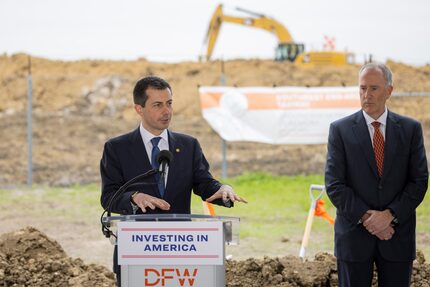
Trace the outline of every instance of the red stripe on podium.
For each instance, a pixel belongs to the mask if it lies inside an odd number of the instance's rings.
[[[121,231],[219,231],[219,228],[121,228]]]
[[[122,258],[219,258],[219,255],[122,255]]]

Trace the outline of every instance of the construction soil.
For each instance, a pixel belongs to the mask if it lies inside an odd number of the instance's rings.
[[[198,86],[220,86],[221,62],[202,63],[188,62],[173,64],[151,63],[143,59],[135,61],[86,61],[64,62],[32,58],[33,108],[33,179],[36,184],[65,185],[99,182],[99,164],[104,142],[110,138],[136,128],[139,120],[134,111],[132,101],[132,90],[137,79],[147,75],[158,75],[168,80],[173,87],[174,107],[174,116],[171,128],[176,131],[187,133],[198,138],[209,161],[214,175],[219,177],[222,162],[221,139],[202,118],[199,103]],[[24,184],[27,178],[27,151],[26,122],[28,67],[28,56],[19,54],[12,56],[0,56],[0,187],[12,187]],[[306,68],[287,63],[256,60],[238,60],[225,62],[224,67],[226,84],[233,86],[325,86],[356,85],[358,66]],[[228,175],[233,176],[248,172],[262,171],[282,175],[309,174],[323,174],[326,151],[326,145],[273,145],[245,142],[236,142],[227,144]],[[395,92],[430,92],[430,66],[414,67],[392,62],[388,62],[395,75]],[[430,142],[430,97],[393,97],[388,106],[394,111],[414,117],[422,122],[427,146]]]
[[[99,164],[104,142],[108,139],[137,127],[138,119],[133,110],[131,93],[136,80],[147,75],[158,75],[168,80],[173,88],[175,113],[171,129],[198,137],[214,175],[218,177],[221,172],[221,139],[202,118],[199,107],[198,86],[216,86],[220,84],[221,62],[204,63],[188,62],[174,64],[151,63],[143,59],[132,61],[85,61],[63,62],[32,57],[33,109],[33,158],[34,170],[33,179],[36,184],[62,186],[99,182]],[[60,245],[33,227],[0,235],[0,286],[114,286],[114,277],[106,267],[93,264],[87,265],[82,260],[69,258]],[[27,177],[26,111],[27,107],[28,56],[20,54],[11,56],[0,56],[0,188],[16,188],[25,184]],[[337,286],[335,260],[330,254],[318,254],[314,260],[302,262],[298,257],[269,257],[227,262],[227,286]],[[267,172],[279,175],[322,174],[324,169],[326,145],[271,145],[246,142],[228,143],[227,150],[229,177],[247,172]],[[292,64],[257,60],[235,60],[224,63],[226,84],[233,86],[323,86],[356,85],[358,66],[309,68],[297,67]],[[393,62],[387,62],[395,74],[395,92],[430,92],[430,66],[415,67]],[[393,111],[416,118],[422,122],[429,159],[430,115],[430,96],[405,96],[391,98],[389,106]],[[430,286],[430,268],[420,253],[414,264],[413,286]],[[77,225],[72,233],[69,228],[59,227],[58,232],[68,233],[71,241],[79,242],[80,229]],[[9,230],[20,218],[8,218]],[[96,248],[85,252],[99,252]]]
[[[88,265],[83,263],[81,259],[74,259],[69,257],[58,243],[34,228],[29,227],[12,233],[6,233],[0,236],[0,286],[12,286],[17,287],[22,286],[43,287],[50,286],[54,287],[73,286],[85,287],[90,286],[104,287],[115,286],[115,275],[105,267],[93,264]],[[338,286],[337,279],[336,260],[331,254],[322,253],[316,255],[314,261],[302,261],[299,257],[288,256],[290,257],[256,259],[252,258],[242,261],[228,260],[226,266],[226,286],[231,287],[330,287]],[[429,287],[430,277],[430,265],[426,263],[423,255],[419,252],[413,266],[412,286],[419,287]],[[375,273],[372,286],[376,286],[377,278]]]

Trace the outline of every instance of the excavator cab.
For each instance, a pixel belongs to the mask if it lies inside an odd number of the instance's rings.
[[[306,52],[303,44],[295,42],[288,30],[283,24],[274,19],[261,14],[240,8],[235,9],[241,12],[246,13],[250,16],[245,17],[228,15],[224,14],[222,4],[219,4],[212,16],[205,39],[206,50],[207,50],[205,58],[208,62],[211,57],[222,23],[227,22],[265,30],[275,35],[278,40],[278,45],[275,50],[275,61],[289,61],[299,65],[311,66],[318,65],[346,65],[354,62],[354,55],[350,53],[338,51],[314,51]]]
[[[298,55],[303,53],[305,48],[304,49],[304,44],[292,43],[279,43],[275,51],[275,60],[278,61],[283,61],[287,60],[291,62],[294,62]]]

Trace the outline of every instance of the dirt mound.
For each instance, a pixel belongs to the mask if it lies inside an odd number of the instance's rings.
[[[221,62],[217,61],[208,63],[188,62],[170,64],[149,62],[144,59],[133,61],[77,61],[71,62],[55,61],[39,58],[32,58],[33,102],[33,182],[54,185],[69,185],[83,183],[99,182],[99,164],[104,142],[108,139],[137,127],[138,119],[132,108],[132,90],[137,79],[143,76],[155,74],[167,79],[173,87],[174,109],[173,130],[190,134],[198,138],[201,143],[215,176],[220,176],[222,156],[220,138],[201,117],[198,92],[198,85],[213,86],[220,85]],[[0,186],[15,186],[26,182],[27,172],[26,116],[27,96],[27,75],[28,55],[19,54],[10,56],[0,56],[0,174]],[[288,63],[265,60],[233,60],[224,63],[226,85],[233,86],[325,86],[356,85],[358,66],[304,68]],[[247,172],[268,172],[281,175],[322,174],[324,170],[326,145],[272,145],[243,142],[227,143],[228,175],[232,176]],[[395,75],[395,92],[430,92],[430,66],[415,67],[393,62],[388,62]],[[388,103],[394,111],[414,117],[423,123],[426,144],[430,145],[430,97],[395,97]]]
[[[73,259],[67,256],[60,245],[36,229],[31,227],[27,228],[0,236],[0,286],[95,286],[99,287],[110,286],[115,286],[114,274],[104,267],[95,264],[87,265],[83,263],[81,259]],[[325,253],[316,254],[314,261],[303,261],[297,257],[291,256],[279,258],[249,259],[242,261],[229,260],[226,264],[226,279],[228,287],[330,287],[337,286],[337,279],[336,260],[332,255]],[[430,265],[426,263],[422,253],[418,252],[417,260],[414,262],[412,283],[416,287],[429,287],[430,277]]]
[[[244,261],[228,261],[226,275],[228,287],[338,287],[336,260],[334,256],[326,253],[320,253],[315,256],[315,260],[311,261],[303,261],[297,257],[291,256],[279,258],[272,258],[266,257],[260,260],[250,258]],[[426,264],[422,253],[418,251],[417,258],[414,262],[413,269],[412,282],[411,286],[420,287],[430,287],[430,264]],[[377,287],[377,277],[375,272],[372,286]]]
[[[70,62],[56,61],[40,58],[32,58],[33,97],[34,97],[34,111],[75,113],[79,114],[106,115],[122,118],[129,112],[132,101],[131,93],[136,81],[145,75],[158,75],[167,79],[173,88],[175,113],[190,116],[200,115],[198,86],[217,86],[221,84],[221,65],[220,61],[208,62],[186,62],[170,64],[162,63],[152,63],[142,59],[135,61],[76,61]],[[254,60],[233,60],[224,62],[224,78],[227,86],[326,86],[357,85],[359,65],[351,65],[343,67],[301,67],[290,63],[256,59]],[[5,112],[11,113],[25,111],[26,107],[28,64],[28,55],[17,54],[10,56],[0,55],[0,94],[3,98],[0,102],[0,113]],[[390,61],[387,63],[394,72],[395,92],[430,92],[430,66],[416,67]]]
[[[324,286],[337,286],[336,267],[336,262],[333,256],[324,254],[318,256],[319,260],[303,262],[300,258],[292,256],[277,258],[272,258],[266,257],[262,260],[250,259],[243,261],[232,261],[227,263],[227,271],[226,276],[229,287],[242,287],[246,286],[253,287],[286,287],[307,286],[311,287]]]
[[[83,286],[98,286],[102,287],[115,286],[114,274],[104,267],[92,264],[88,265],[84,264],[82,260],[69,258],[58,243],[50,239],[35,228],[29,227],[15,232],[7,233],[0,236],[0,286],[44,286]]]

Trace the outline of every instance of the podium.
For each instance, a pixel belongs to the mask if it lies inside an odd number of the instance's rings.
[[[127,215],[104,217],[103,222],[109,225],[113,233],[117,235],[111,242],[118,246],[118,263],[121,267],[121,287],[145,287],[149,286],[156,287],[176,287],[180,286],[187,287],[226,287],[224,261],[226,244],[235,245],[239,243],[239,232],[240,218],[234,217],[182,214],[141,214],[139,215]]]

